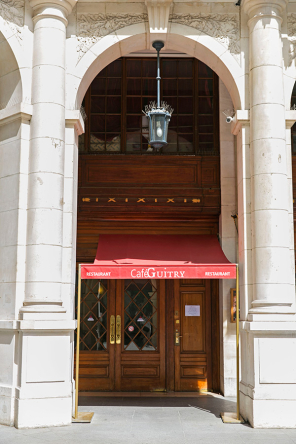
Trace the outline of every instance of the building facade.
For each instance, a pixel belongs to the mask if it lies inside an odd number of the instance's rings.
[[[296,347],[295,274],[291,129],[296,120],[296,112],[291,106],[296,75],[296,3],[283,0],[245,0],[241,2],[148,0],[144,1],[0,0],[0,384],[0,423],[20,428],[64,425],[72,422],[74,386],[76,263],[94,261],[99,235],[176,234],[219,235],[220,244],[229,261],[239,263],[240,291],[241,374],[240,379],[241,415],[254,427],[296,427]],[[85,282],[82,293],[81,390],[180,391],[213,390],[234,397],[236,388],[235,324],[231,322],[234,281],[149,281],[103,281]],[[141,110],[155,95],[155,53],[151,43],[161,39],[165,46],[161,53],[162,97],[175,107],[171,123],[167,150],[156,154],[148,144]],[[181,348],[175,347],[173,322],[183,303],[202,307],[201,323],[186,326],[186,318],[178,320],[188,331]],[[118,316],[118,306],[124,319],[147,318],[146,330],[124,320],[122,349],[114,347],[109,339],[109,315]]]

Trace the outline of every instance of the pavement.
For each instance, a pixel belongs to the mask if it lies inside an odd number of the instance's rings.
[[[296,429],[253,429],[247,424],[224,424],[220,417],[220,411],[235,412],[236,406],[234,399],[212,394],[191,397],[110,397],[80,396],[79,405],[79,411],[93,411],[95,414],[90,424],[73,424],[69,426],[18,430],[12,427],[0,426],[0,444],[121,444],[192,444],[199,443],[206,444],[210,443],[229,444],[283,444],[296,443]]]

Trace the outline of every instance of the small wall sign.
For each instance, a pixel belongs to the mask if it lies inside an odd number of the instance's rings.
[[[236,313],[237,309],[236,298],[236,289],[234,288],[232,289],[230,289],[231,299],[230,303],[231,311],[231,323],[235,323],[236,321]]]
[[[185,316],[200,316],[200,305],[185,305]]]
[[[134,326],[130,325],[128,328],[129,333],[130,332],[133,332],[134,330]]]

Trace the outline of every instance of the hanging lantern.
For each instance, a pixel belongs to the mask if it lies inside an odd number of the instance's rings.
[[[146,106],[143,112],[147,117],[149,122],[149,145],[158,150],[167,144],[168,127],[173,110],[169,105],[165,102],[160,103],[160,63],[159,52],[164,47],[164,43],[160,41],[155,41],[152,46],[157,50],[157,78],[156,76],[157,84],[157,103],[153,102]]]

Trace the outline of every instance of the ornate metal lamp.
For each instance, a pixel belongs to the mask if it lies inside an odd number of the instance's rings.
[[[160,102],[160,83],[161,79],[160,74],[160,60],[159,53],[165,44],[161,41],[156,41],[151,45],[157,50],[157,78],[156,76],[157,84],[157,104],[154,102],[150,102],[150,104],[146,105],[144,113],[148,118],[149,122],[149,143],[154,149],[158,150],[167,144],[168,127],[173,110],[170,105],[165,102]]]

